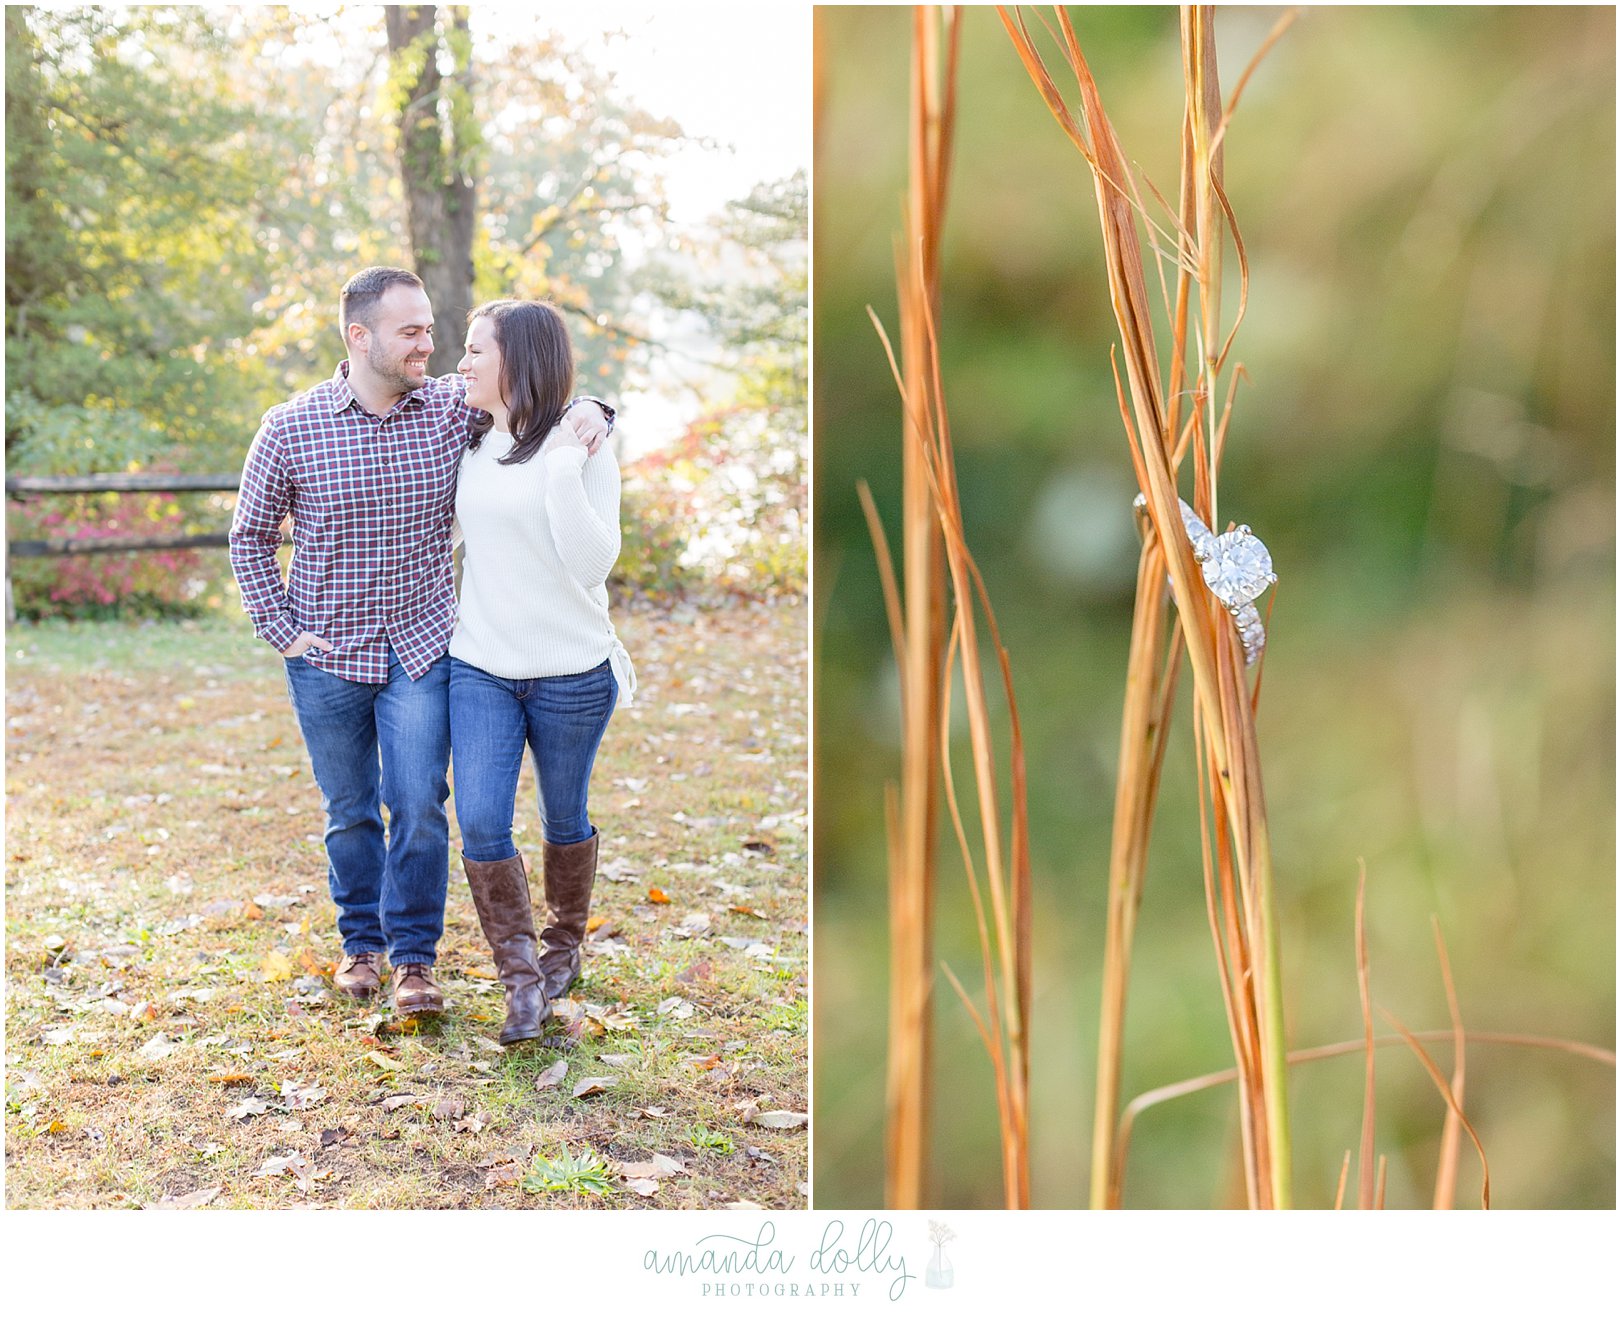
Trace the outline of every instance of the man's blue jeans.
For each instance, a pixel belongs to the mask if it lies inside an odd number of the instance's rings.
[[[420,679],[412,680],[390,648],[388,682],[379,684],[352,682],[331,675],[300,657],[285,660],[288,690],[309,753],[327,817],[325,836],[331,895],[339,910],[339,929],[345,953],[387,950],[391,964],[433,963],[442,931],[448,882],[447,764],[449,755],[448,694],[449,656],[440,658]],[[380,805],[388,806],[389,824],[386,840]]]
[[[450,680],[451,733],[455,771],[456,810],[465,858],[475,861],[500,861],[515,855],[512,832],[518,781],[526,743],[531,752],[536,770],[540,815],[545,841],[561,846],[587,840],[594,832],[587,813],[588,788],[595,756],[617,699],[617,683],[607,662],[583,674],[519,680],[503,679],[453,657]]]

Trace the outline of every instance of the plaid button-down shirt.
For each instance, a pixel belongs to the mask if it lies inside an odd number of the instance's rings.
[[[350,389],[345,361],[330,380],[267,412],[246,459],[230,540],[230,557],[245,608],[257,635],[282,652],[305,630],[333,644],[331,652],[312,647],[303,658],[338,677],[357,682],[386,683],[390,645],[413,680],[446,653],[456,614],[451,552],[455,481],[473,411],[464,402],[465,382],[458,376],[431,378],[379,418],[368,413]],[[293,519],[293,558],[285,587],[277,564],[281,522],[289,512]]]

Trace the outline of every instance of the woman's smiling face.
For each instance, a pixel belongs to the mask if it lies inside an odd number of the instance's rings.
[[[466,400],[469,405],[485,411],[492,411],[505,405],[501,386],[502,356],[496,337],[493,319],[487,316],[479,316],[468,327],[465,351],[457,369],[467,383]]]

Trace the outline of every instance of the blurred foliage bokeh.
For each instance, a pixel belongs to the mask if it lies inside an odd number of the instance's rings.
[[[1359,862],[1365,862],[1373,1000],[1413,1030],[1449,1024],[1431,917],[1445,938],[1466,1026],[1614,1045],[1615,16],[1611,8],[1308,8],[1252,79],[1226,140],[1226,186],[1250,259],[1249,307],[1233,355],[1245,365],[1221,481],[1223,518],[1251,523],[1279,570],[1259,721],[1278,884],[1291,1047],[1361,1038],[1353,923]],[[1108,363],[1114,337],[1090,176],[1025,75],[992,9],[965,13],[955,169],[944,231],[942,349],[967,531],[1008,644],[1027,749],[1036,898],[1031,1127],[1036,1207],[1085,1204],[1108,843],[1137,546],[1128,506],[1135,490]],[[900,424],[896,392],[865,306],[895,330],[894,247],[906,177],[908,10],[819,8],[815,198],[816,712],[816,1188],[819,1208],[880,1203],[887,980],[884,784],[898,776],[898,693],[873,552],[855,492],[868,480],[893,542],[899,530]],[[1156,823],[1128,1008],[1123,1096],[1232,1065],[1204,905],[1185,680]],[[1610,1207],[1615,1199],[1613,1070],[1561,1053],[1478,1043],[1469,1051],[1466,1106],[1491,1159],[1494,1206]],[[1183,88],[1174,9],[1082,7],[1073,18],[1127,155],[1173,200]],[[1001,1200],[991,1071],[967,1013],[937,978],[934,1126],[927,1203],[991,1208]],[[1124,1184],[1128,1207],[1213,1207],[1240,1203],[1232,1091],[1220,1089],[1151,1109],[1138,1123]],[[1379,1051],[1377,1123],[1392,1208],[1429,1204],[1445,1107],[1419,1062],[1402,1047]],[[1360,1055],[1293,1069],[1297,1203],[1327,1207],[1362,1120]],[[976,985],[979,952],[960,864],[944,835],[937,955]],[[1218,10],[1223,87],[1229,90],[1280,11]],[[1478,1203],[1478,1165],[1465,1142],[1457,1202]]]

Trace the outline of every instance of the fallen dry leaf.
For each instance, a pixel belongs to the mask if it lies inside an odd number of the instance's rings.
[[[627,1180],[627,1186],[636,1193],[644,1197],[650,1197],[657,1194],[660,1189],[660,1182],[649,1178],[634,1178]]]
[[[224,1186],[214,1186],[178,1196],[166,1196],[146,1207],[150,1209],[165,1210],[183,1210],[201,1207],[210,1203],[223,1192]]]
[[[625,1032],[638,1030],[641,1024],[633,1011],[617,1008],[591,1006],[586,1010],[587,1023],[594,1023],[599,1029],[595,1033],[606,1031]]]
[[[405,1070],[405,1064],[377,1050],[373,1050],[365,1055],[366,1059],[382,1070],[389,1071]]]
[[[409,1104],[415,1104],[419,1102],[418,1096],[411,1094],[399,1094],[386,1097],[381,1102],[381,1106],[385,1112],[389,1112]]]
[[[211,1082],[223,1086],[233,1086],[251,1083],[254,1078],[250,1074],[239,1072],[213,1073],[206,1078]]]
[[[585,1077],[578,1082],[573,1091],[573,1097],[577,1098],[586,1097],[602,1093],[616,1083],[615,1078],[609,1077]]]
[[[757,1125],[770,1128],[797,1128],[808,1124],[808,1114],[779,1110],[758,1113],[747,1119]]]
[[[487,1173],[484,1184],[487,1189],[495,1189],[502,1186],[514,1185],[518,1183],[523,1175],[520,1166],[516,1163],[503,1163],[491,1168]]]
[[[652,903],[657,904],[669,904],[671,900],[664,890],[656,886],[649,888],[647,896],[647,900]]]
[[[273,983],[292,979],[294,972],[293,963],[287,956],[279,951],[273,950],[265,957],[261,967],[263,980],[268,983]]]
[[[539,1075],[534,1082],[534,1086],[537,1091],[543,1091],[557,1086],[566,1076],[568,1065],[566,1060],[559,1059]]]
[[[270,1111],[271,1103],[267,1100],[251,1096],[232,1108],[227,1110],[225,1117],[230,1120],[245,1120],[256,1116],[260,1116]]]
[[[458,1097],[448,1097],[438,1101],[434,1106],[431,1116],[438,1120],[456,1120],[462,1117],[465,1111],[465,1101]]]
[[[168,1038],[166,1034],[159,1032],[138,1051],[140,1057],[149,1060],[158,1060],[166,1057],[173,1053],[177,1047],[176,1043]]]
[[[480,1158],[473,1166],[481,1168],[489,1168],[504,1164],[514,1164],[527,1165],[533,1152],[532,1142],[527,1144],[511,1146]]]
[[[327,1096],[327,1090],[315,1084],[301,1085],[291,1081],[281,1083],[280,1094],[290,1111],[299,1111],[313,1107],[323,1101]]]

